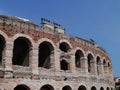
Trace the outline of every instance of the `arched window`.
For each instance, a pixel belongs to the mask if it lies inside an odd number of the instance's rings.
[[[102,88],[101,86],[100,90],[104,90],[103,86]]]
[[[39,61],[38,66],[41,67],[48,69],[51,68],[51,54],[54,49],[53,47],[49,42],[45,41],[39,45]]]
[[[42,86],[40,90],[54,90],[54,88],[50,85],[46,85]]]
[[[19,85],[15,87],[14,90],[30,90],[30,88],[28,86],[24,85]]]
[[[96,87],[92,86],[91,89],[92,90],[97,90]]]
[[[108,90],[110,90],[108,86],[107,89]]]
[[[30,57],[29,59],[30,54],[31,44],[29,40],[27,38],[23,37],[21,37],[17,38],[14,42],[13,55],[12,61],[13,65],[18,65],[25,66],[29,66],[29,61]]]
[[[4,37],[0,35],[0,65],[2,65],[3,54],[5,46],[5,41]]]
[[[79,90],[87,90],[85,86],[81,85],[78,89]]]
[[[101,64],[100,57],[97,56],[96,60],[97,68],[97,74],[98,76],[101,72]]]
[[[65,86],[61,89],[64,90],[72,90],[70,86],[66,85],[68,86]]]
[[[69,70],[69,66],[68,62],[65,61],[65,60],[61,60],[63,61],[60,61],[61,70]]]
[[[93,59],[93,58],[92,54],[88,54],[87,58],[88,60],[88,72],[91,73],[92,72],[93,62],[94,64]]]
[[[60,44],[59,49],[64,52],[68,52],[70,48],[70,47],[67,43],[63,42],[61,43]]]
[[[77,50],[75,54],[75,65],[77,68],[81,68],[81,63],[82,65],[81,61],[81,58],[85,57],[84,56],[83,52],[81,50]]]

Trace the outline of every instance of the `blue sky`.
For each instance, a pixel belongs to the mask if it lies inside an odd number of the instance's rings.
[[[17,16],[28,19],[40,25],[40,20],[42,17],[45,18],[49,19],[52,21],[54,21],[62,25],[66,28],[66,33],[67,33],[72,36],[78,36],[89,40],[91,38],[94,40],[108,52],[110,56],[113,66],[114,77],[115,76],[119,76],[120,78],[120,62],[119,58],[120,54],[120,0],[11,0],[0,0],[0,14],[10,15],[13,16]]]

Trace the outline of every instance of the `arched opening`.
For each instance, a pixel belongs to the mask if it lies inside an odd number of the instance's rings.
[[[108,86],[107,89],[108,90],[110,90]]]
[[[85,86],[81,85],[78,89],[79,90],[87,90]]]
[[[65,61],[67,60],[64,60],[60,61],[61,70],[69,70],[69,66],[68,62]]]
[[[104,90],[103,86],[102,88],[101,86],[100,90]]]
[[[4,37],[0,35],[0,65],[2,65],[3,54],[5,46],[5,41]]]
[[[93,58],[92,54],[88,54],[87,58],[88,60],[88,72],[91,73],[92,72],[93,62],[94,64],[93,59]]]
[[[15,87],[14,90],[30,90],[30,88],[28,86],[24,85],[19,85]]]
[[[25,66],[29,66],[29,61],[30,57],[29,59],[30,54],[31,44],[29,40],[27,38],[23,37],[21,37],[17,38],[14,42],[13,55],[12,61],[13,65],[18,65]]]
[[[46,85],[42,86],[40,90],[54,90],[54,88],[50,85]]]
[[[104,74],[107,72],[107,64],[105,59],[104,58],[103,62]]]
[[[101,69],[101,64],[100,57],[97,56],[96,62],[97,66],[97,74],[98,76],[101,72],[100,73]]]
[[[67,43],[63,42],[62,42],[59,47],[60,50],[64,52],[68,52],[70,48],[70,47]]]
[[[52,45],[48,42],[45,41],[39,45],[39,61],[38,66],[41,67],[48,69],[51,68],[51,57],[53,49],[54,49]]]
[[[65,86],[61,89],[64,90],[72,90],[70,86]]]
[[[91,90],[97,90],[96,87],[92,86],[94,87],[91,87]]]
[[[75,54],[75,64],[77,68],[81,68],[81,63],[82,65],[81,61],[81,58],[85,57],[84,56],[83,52],[81,50],[77,50]]]

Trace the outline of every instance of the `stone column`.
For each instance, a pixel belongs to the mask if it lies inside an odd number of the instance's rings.
[[[81,69],[85,72],[84,76],[85,74],[87,77],[88,73],[88,64],[87,57],[83,57],[79,60],[81,60]]]
[[[35,48],[31,49],[30,54],[30,66],[32,70],[32,75],[33,73],[32,77],[33,79],[37,79],[39,75],[38,66],[38,48],[34,47]]]
[[[6,41],[6,45],[5,49],[3,53],[3,65],[5,70],[4,74],[4,78],[12,78],[13,74],[12,71],[13,71],[12,67],[12,63],[13,49],[13,42],[11,40],[7,40],[9,41]]]
[[[55,49],[54,56],[54,66],[55,78],[56,80],[60,80],[60,50],[58,48],[56,51]]]
[[[91,74],[93,75],[97,75],[97,71],[96,64],[94,60],[92,60],[90,61],[91,67]]]
[[[75,76],[76,76],[75,73],[76,75],[75,63],[75,54],[74,53],[70,53],[70,70],[72,71],[72,75]]]

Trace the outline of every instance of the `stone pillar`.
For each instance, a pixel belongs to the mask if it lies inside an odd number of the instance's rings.
[[[75,65],[75,54],[74,53],[70,53],[70,63],[69,61],[70,65],[70,70],[72,71],[72,75],[75,76],[76,72]]]
[[[86,57],[82,57],[80,58],[81,68],[82,72],[85,72],[86,74],[87,70],[87,58]]]
[[[94,60],[92,60],[90,61],[91,69],[90,73],[93,75],[97,75],[97,73],[96,64]]]
[[[56,51],[55,49],[54,56],[54,65],[55,77],[56,80],[60,80],[60,50],[58,48]]]
[[[32,70],[32,75],[33,73],[32,77],[33,79],[37,79],[39,75],[38,66],[38,48],[34,47],[35,48],[31,49],[30,54],[30,66]]]
[[[97,75],[102,76],[103,72],[102,62],[101,64],[100,62],[97,66],[98,72],[97,70]]]
[[[55,52],[54,49],[52,52],[51,50],[50,59],[50,68],[53,69],[54,69],[54,65],[55,55],[54,56]]]
[[[4,72],[4,78],[12,78],[13,76],[12,70],[13,71],[12,67],[12,63],[13,49],[13,42],[11,40],[7,40],[9,41],[6,41],[6,45],[5,49],[3,53],[3,63],[5,71]]]

